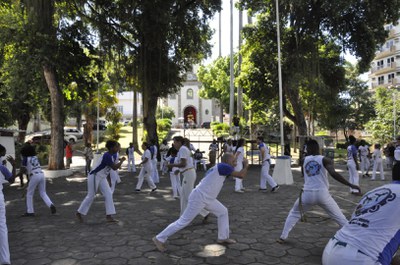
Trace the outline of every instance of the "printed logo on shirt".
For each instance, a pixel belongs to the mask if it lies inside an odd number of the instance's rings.
[[[311,177],[314,176],[318,175],[320,174],[321,166],[319,163],[313,160],[312,160],[308,162],[307,163],[304,168],[305,168],[306,174]]]
[[[388,203],[388,202],[392,201],[396,198],[396,194],[391,191],[390,189],[386,188],[379,188],[375,190],[366,194],[362,199],[356,209],[354,215],[359,216],[367,213],[371,213],[381,210],[379,209]]]

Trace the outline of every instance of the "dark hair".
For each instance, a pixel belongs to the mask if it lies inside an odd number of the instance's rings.
[[[354,144],[356,142],[356,138],[352,135],[351,136],[350,134],[349,139],[350,144]]]
[[[392,179],[395,180],[400,180],[400,163],[397,163],[393,165],[392,174]]]
[[[307,154],[316,155],[314,154],[319,154],[319,145],[317,141],[313,139],[312,139],[308,141],[307,140],[306,146],[307,150]]]
[[[184,144],[184,138],[181,136],[176,136],[172,138],[174,139],[172,140],[174,140],[181,143],[183,146]]]
[[[171,148],[170,151],[170,155],[177,155],[178,152],[175,148]]]
[[[377,149],[380,149],[381,147],[382,146],[378,143],[373,146]]]
[[[258,136],[257,139],[263,142],[264,142],[264,137],[262,136]]]
[[[2,145],[0,143],[0,153],[6,152],[6,148]]]
[[[31,145],[26,145],[22,147],[20,153],[22,156],[27,157],[35,156],[36,154],[36,150],[35,146]]]
[[[118,142],[117,142],[113,140],[108,140],[106,143],[105,147],[109,150],[110,150],[114,147],[117,146]]]
[[[235,154],[237,152],[238,148],[243,146],[245,141],[244,138],[240,138],[237,143],[235,151]]]

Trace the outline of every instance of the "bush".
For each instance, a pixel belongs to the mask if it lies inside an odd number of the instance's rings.
[[[230,128],[228,124],[217,122],[212,122],[211,124],[211,128],[214,134],[218,137],[225,136],[229,136],[229,130]]]
[[[158,138],[160,142],[167,137],[167,136],[171,129],[172,125],[172,120],[170,119],[158,119],[157,122],[157,130]]]

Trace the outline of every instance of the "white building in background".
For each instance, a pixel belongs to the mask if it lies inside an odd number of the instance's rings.
[[[172,125],[175,127],[183,126],[183,123],[189,123],[191,119],[198,128],[203,122],[211,122],[219,119],[219,109],[215,99],[203,99],[199,97],[199,90],[201,89],[202,85],[197,79],[196,73],[198,69],[194,67],[193,71],[186,74],[186,81],[182,84],[183,86],[176,94],[172,94],[162,100],[162,105],[170,107],[174,110],[175,116],[172,121]]]
[[[214,99],[203,99],[199,97],[199,91],[202,86],[193,71],[186,74],[186,81],[182,84],[182,88],[177,93],[169,95],[168,98],[161,99],[157,104],[170,107],[174,110],[175,116],[172,121],[172,126],[175,127],[183,126],[183,122],[188,123],[191,118],[198,127],[204,122],[211,122],[219,119],[219,109]],[[121,112],[124,120],[131,120],[133,115],[133,91],[118,93],[117,96],[118,101],[117,106],[117,110]],[[137,108],[138,118],[143,118],[143,105],[142,96],[139,92],[137,95]]]
[[[385,30],[389,30],[389,34],[387,40],[376,53],[375,57],[371,64],[371,67],[369,76],[370,88],[374,89],[379,86],[383,86],[387,87],[392,86],[396,86],[400,85],[400,24],[395,25],[389,24],[385,26]]]
[[[121,114],[122,112],[122,118],[125,120],[131,120],[133,116],[134,94],[131,90],[126,92],[122,92],[117,94],[118,103],[117,104],[117,109]],[[143,116],[143,102],[141,93],[137,93],[137,114],[138,118],[142,118]]]

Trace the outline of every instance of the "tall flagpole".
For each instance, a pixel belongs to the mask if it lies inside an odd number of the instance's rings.
[[[279,89],[279,99],[280,119],[280,128],[281,148],[281,155],[285,154],[284,153],[284,140],[283,119],[283,100],[282,83],[281,62],[281,55],[280,34],[280,30],[279,9],[279,2],[280,1],[276,0],[276,16],[277,32],[277,36],[278,56],[278,69]]]
[[[229,114],[229,125],[231,129],[232,127],[232,122],[234,114],[234,81],[233,56],[233,7],[233,0],[230,0],[230,95]]]

